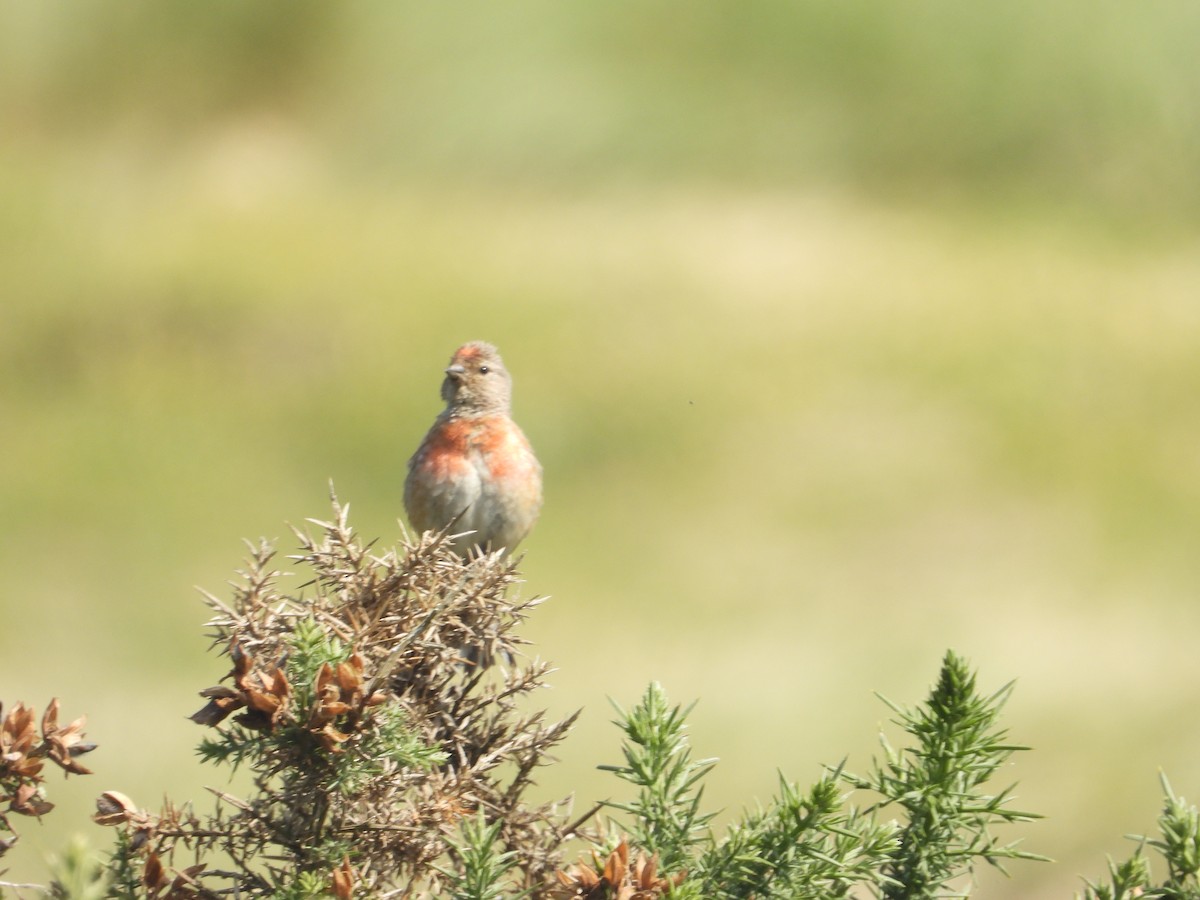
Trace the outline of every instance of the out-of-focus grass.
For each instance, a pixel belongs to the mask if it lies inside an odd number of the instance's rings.
[[[2,701],[64,699],[64,714],[91,713],[97,776],[51,789],[62,807],[5,859],[36,878],[38,846],[57,849],[99,790],[118,787],[150,806],[164,790],[181,800],[220,778],[192,771],[194,693],[222,673],[205,649],[193,583],[221,592],[245,537],[287,535],[285,523],[323,515],[330,477],[364,533],[395,540],[405,460],[437,410],[439,371],[456,343],[477,336],[498,343],[517,379],[516,412],[547,467],[546,514],[527,547],[529,590],[553,595],[528,628],[539,652],[562,663],[550,704],[587,710],[546,792],[580,789],[581,802],[619,790],[592,772],[618,752],[605,695],[628,703],[656,678],[680,701],[701,697],[692,726],[699,754],[723,756],[708,797],[731,809],[774,789],[776,767],[801,780],[848,753],[862,765],[884,712],[871,689],[903,702],[921,697],[946,646],[970,656],[986,685],[1017,677],[1012,736],[1038,748],[1018,761],[1020,805],[1051,817],[1029,830],[1029,847],[1064,860],[984,884],[986,896],[1065,896],[1132,832],[1151,827],[1160,763],[1183,794],[1200,779],[1192,764],[1200,432],[1200,265],[1195,233],[1197,141],[1189,10],[1016,3],[990,9],[856,4],[732,11],[637,6],[424,9],[210,4],[203,16],[175,3],[85,11],[42,5],[4,11],[0,167],[0,350]]]
[[[585,8],[530,0],[517,9],[480,6],[453,12],[415,4],[339,9],[315,2],[244,4],[221,0],[199,9],[175,1],[78,10],[45,3],[6,11],[0,42],[6,137],[39,146],[65,137],[92,152],[106,140],[119,142],[127,165],[144,155],[180,153],[211,130],[213,119],[264,111],[289,122],[384,192],[399,172],[435,175],[459,184],[498,178],[552,185],[561,192],[629,178],[768,186],[833,180],[891,196],[954,199],[1004,207],[1052,202],[1118,222],[1182,221],[1195,216],[1199,199],[1193,175],[1200,163],[1200,124],[1194,115],[1200,78],[1192,40],[1200,12],[1181,4],[1136,9],[1122,4],[1021,0],[983,9],[940,2],[916,10],[879,2],[689,9],[624,0]]]

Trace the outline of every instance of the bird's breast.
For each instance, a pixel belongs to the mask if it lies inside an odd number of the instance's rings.
[[[540,467],[525,436],[511,420],[506,418],[490,423],[489,427],[480,429],[472,443],[478,461],[485,469],[487,478],[499,481],[515,477],[525,477],[535,469],[540,473]]]
[[[426,476],[435,480],[440,480],[457,477],[471,465],[469,458],[471,448],[472,428],[470,421],[460,420],[448,420],[435,427],[428,435],[423,447],[419,450],[413,461],[413,466],[424,470]]]

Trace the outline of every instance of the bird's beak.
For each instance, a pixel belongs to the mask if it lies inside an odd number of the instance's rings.
[[[456,380],[460,379],[462,375],[464,375],[466,370],[464,366],[460,364],[456,364],[448,367],[444,370],[446,375],[450,378]]]

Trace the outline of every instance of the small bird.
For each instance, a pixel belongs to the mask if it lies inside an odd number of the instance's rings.
[[[450,528],[453,533],[466,532],[453,543],[455,551],[466,558],[475,547],[485,552],[511,552],[532,530],[542,506],[542,468],[524,434],[510,417],[512,380],[495,346],[475,340],[456,349],[446,370],[440,393],[446,404],[410,461],[404,492],[404,504],[413,527],[420,532]]]

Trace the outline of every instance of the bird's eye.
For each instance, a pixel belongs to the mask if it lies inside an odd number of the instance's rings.
[[[482,374],[487,374],[490,370],[487,365],[481,365],[478,371]]]

